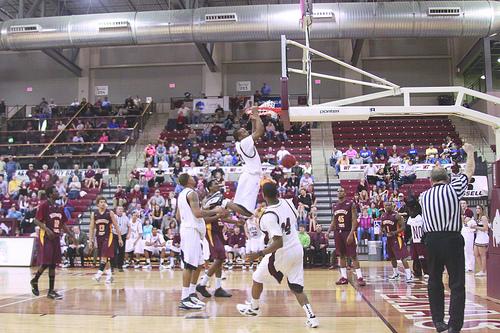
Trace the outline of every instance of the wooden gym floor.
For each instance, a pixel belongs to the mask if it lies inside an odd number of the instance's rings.
[[[57,269],[56,288],[64,294],[64,299],[59,301],[48,300],[45,296],[48,282],[46,272],[40,281],[41,296],[37,297],[31,296],[29,282],[32,273],[29,268],[0,268],[0,332],[91,332],[238,332],[275,332],[285,330],[289,333],[306,332],[304,312],[284,286],[275,285],[265,287],[262,302],[262,316],[255,318],[240,317],[234,306],[248,298],[251,281],[251,272],[238,270],[224,273],[227,278],[222,285],[234,294],[230,299],[208,299],[206,310],[198,312],[187,312],[177,308],[180,292],[179,288],[181,272],[177,270],[160,272],[155,268],[151,271],[136,271],[132,269],[122,273],[115,273],[115,282],[109,286],[102,282],[98,284],[90,280],[96,269]],[[306,270],[305,275],[306,290],[321,325],[316,332],[432,332],[425,282],[417,281],[411,285],[401,282],[390,282],[385,279],[392,271],[389,263],[371,263],[363,262],[362,266],[368,285],[360,289],[354,284],[338,287],[334,283],[338,277],[338,272],[324,269]],[[477,279],[468,273],[466,282],[467,300],[464,331],[483,332],[500,331],[500,303],[486,298],[486,278]]]

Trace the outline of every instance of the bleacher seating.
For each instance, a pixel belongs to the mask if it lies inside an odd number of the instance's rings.
[[[415,194],[419,194],[431,187],[430,179],[416,179],[413,184],[405,184],[399,187],[398,192],[403,193],[406,198],[411,192]],[[357,188],[360,183],[359,179],[354,180],[340,180],[340,186],[344,188],[348,197],[351,198],[356,194]]]

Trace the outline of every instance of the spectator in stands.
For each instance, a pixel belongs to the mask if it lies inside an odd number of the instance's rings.
[[[75,256],[80,256],[80,263],[81,267],[84,267],[84,260],[85,254],[84,250],[86,246],[88,241],[88,237],[85,232],[81,231],[79,226],[73,226],[73,232],[76,243],[74,243],[72,238],[66,235],[66,244],[68,245],[67,254],[70,263],[69,267],[74,268],[74,260]]]
[[[365,146],[363,146],[359,153],[359,156],[362,158],[363,162],[362,164],[368,164],[373,162],[372,157],[372,152]]]
[[[294,173],[292,173],[288,179],[287,182],[286,187],[291,190],[294,194],[295,195],[297,195],[300,184],[300,178]]]
[[[141,192],[143,193],[144,197],[145,198],[146,198],[149,192],[150,187],[149,186],[149,181],[146,177],[145,175],[141,175],[140,179],[138,184]],[[136,184],[135,188],[137,186]],[[142,202],[142,197],[141,200]]]
[[[458,148],[456,144],[454,143],[452,143],[449,151],[451,159],[452,162],[456,162],[458,163],[463,162],[464,157],[465,153],[462,148]]]
[[[191,122],[193,124],[198,124],[200,123],[202,118],[201,116],[201,112],[200,108],[196,106],[193,111],[192,113]]]
[[[10,228],[3,222],[1,222],[0,225],[0,236],[8,236],[10,232]]]
[[[68,196],[69,199],[78,199],[80,196],[81,187],[81,183],[78,177],[76,175],[71,178],[71,181],[68,187],[69,191]]]
[[[133,100],[133,104],[135,108],[142,109],[142,105],[141,107],[142,102],[141,98],[137,95],[136,96]]]
[[[224,111],[223,107],[219,104],[218,104],[214,114],[215,116],[216,122],[221,122],[224,117]]]
[[[299,230],[298,237],[299,235],[299,240],[303,248],[304,253],[303,256],[303,265],[307,267],[307,260],[309,257],[309,252],[311,240],[309,235],[305,231],[305,227],[303,224],[299,225]]]
[[[82,132],[75,132],[77,133],[73,136],[72,141],[74,143],[83,143],[84,141],[84,139],[81,133]]]
[[[154,144],[153,143],[149,143],[144,150],[146,159],[147,158],[153,158],[155,156],[156,152],[156,148]]]
[[[101,143],[108,143],[109,141],[109,137],[107,133],[108,132],[102,132],[101,136],[99,138],[98,142]]]
[[[310,162],[305,162],[303,168],[303,173],[309,173],[312,177],[313,171],[312,166]]]
[[[94,180],[95,175],[95,171],[93,170],[91,165],[88,165],[86,172],[85,170],[84,178],[85,176],[84,180],[85,188],[89,189],[91,188],[95,188],[95,178]]]
[[[375,156],[377,160],[382,161],[386,161],[388,158],[388,153],[386,148],[385,148],[383,143],[380,143],[378,148],[376,149]]]
[[[178,110],[178,121],[179,119],[179,118],[183,118],[184,124],[189,123],[190,119],[189,118],[191,110],[190,109],[185,103],[182,103]]]
[[[385,189],[386,185],[386,175],[384,172],[384,168],[379,168],[375,176],[377,177],[376,186],[381,189]]]
[[[116,129],[120,128],[120,124],[118,123],[116,118],[112,118],[108,125],[106,126],[110,129]]]
[[[167,156],[167,150],[165,146],[161,141],[156,148],[154,158],[154,163],[155,167],[157,167],[160,160],[162,159],[164,160]]]
[[[395,164],[400,164],[402,161],[401,157],[398,156],[397,153],[393,153],[391,157],[389,157],[388,162],[388,163],[392,165]]]
[[[327,234],[323,232],[323,228],[321,224],[316,224],[314,231],[309,234],[311,243],[310,241],[309,261],[312,265],[315,261],[314,258],[319,258],[319,262],[321,263],[321,267],[326,267],[328,260],[328,255],[327,251],[328,243],[328,239],[326,235]]]
[[[7,109],[6,104],[4,99],[0,100],[0,116],[6,116],[6,111]]]
[[[369,166],[365,168],[364,173],[364,177],[370,185],[371,184],[375,184],[377,179],[377,177],[376,175],[378,171],[378,169],[373,163],[369,163]]]
[[[290,155],[290,152],[287,150],[286,150],[285,146],[281,146],[277,153],[276,152],[276,157],[279,164],[281,164],[281,162],[284,156],[289,155]],[[271,148],[270,146],[269,148]]]
[[[344,152],[341,159],[337,161],[336,166],[335,166],[337,174],[339,174],[341,170],[341,166],[346,166],[350,165],[350,162],[346,154]]]
[[[306,188],[301,187],[300,189],[300,193],[298,197],[298,203],[304,204],[303,205],[304,207],[308,214],[311,210],[311,208],[313,204],[313,198],[311,194],[307,192]]]
[[[210,132],[210,137],[211,137],[213,141],[218,142],[216,141],[223,142],[226,140],[226,136],[224,130],[218,124],[214,123],[213,122]]]
[[[7,213],[6,218],[16,219],[17,221],[21,222],[22,218],[22,213],[19,211],[17,209],[15,204],[14,204],[8,209]]]
[[[275,126],[273,122],[269,121],[266,126],[265,129],[265,136],[266,140],[274,140],[274,138],[276,134],[276,130]]]
[[[393,191],[397,191],[401,185],[400,174],[399,168],[398,166],[394,166],[390,168],[389,179]]]
[[[20,212],[24,215],[29,205],[28,196],[26,195],[22,195],[21,193],[18,198],[17,207],[18,207]]]
[[[414,162],[418,161],[418,151],[415,147],[413,143],[411,144],[410,145],[410,149],[408,151],[408,157]]]
[[[332,156],[331,154],[330,161],[330,166],[335,167],[336,167],[337,162],[342,158],[342,152],[336,148],[334,147],[333,146]]]
[[[265,155],[264,156],[264,162],[266,162],[273,165],[276,164],[276,155],[273,150],[273,147],[269,146],[267,150]]]
[[[298,161],[297,160],[295,164],[291,169],[292,174],[294,174],[300,179],[304,173],[305,170],[304,169],[302,166],[300,166]],[[312,168],[307,170],[311,172],[312,175]],[[307,166],[307,163],[306,164]]]
[[[14,199],[17,199],[21,185],[22,181],[21,182],[20,178],[15,175],[13,175],[12,179],[9,181],[8,186],[8,192],[10,196]]]
[[[375,240],[375,236],[374,231],[372,217],[369,213],[369,207],[364,205],[361,209],[361,216],[358,217],[358,225],[359,223],[358,232],[358,241],[360,241],[365,238],[365,234],[368,234],[371,241]]]
[[[359,156],[359,152],[352,160],[352,164],[359,165],[363,164],[364,162],[363,158],[361,158],[360,154]]]
[[[15,161],[13,156],[9,156],[7,162],[5,166],[5,170],[7,175],[7,181],[10,181],[15,174],[18,168],[17,163],[16,161]]]
[[[430,144],[428,148],[427,148],[425,152],[426,156],[426,163],[430,163],[431,164],[435,162],[438,154],[438,150],[432,145],[434,144]]]
[[[5,173],[6,169],[6,164],[4,156],[0,156],[0,175],[5,176],[6,172]]]
[[[229,269],[232,269],[233,263],[233,259],[236,259],[237,256],[239,256],[243,259],[245,258],[246,248],[245,250],[246,241],[246,237],[244,233],[242,233],[240,227],[237,225],[235,225],[233,231],[234,231],[232,235],[230,235],[227,242],[228,246],[226,249],[227,251],[229,265]]]
[[[271,90],[272,90],[270,86],[270,85],[266,84],[268,83],[263,83],[263,86],[262,86],[260,91],[263,97],[267,97],[271,94]]]
[[[345,153],[347,156],[351,164],[353,164],[353,162],[352,160],[356,157],[357,153],[357,151],[355,150],[351,144],[350,144],[348,149],[347,149]]]
[[[105,96],[103,101],[101,107],[106,113],[110,114],[112,111],[112,105],[108,99],[108,96]]]
[[[276,165],[274,169],[271,171],[270,175],[273,180],[277,183],[282,179],[284,178],[284,175],[283,166],[279,165]]]
[[[392,145],[392,147],[389,153],[390,157],[391,156],[394,154],[399,155],[399,148],[398,150],[397,145],[393,144],[395,145]]]
[[[417,177],[416,172],[416,165],[415,167],[414,162],[411,158],[404,166],[401,178],[401,184],[411,184],[415,181]]]
[[[117,185],[117,189],[114,195],[113,202],[113,208],[115,209],[119,206],[125,206],[127,202],[127,194],[125,190],[124,191],[121,185]]]
[[[234,115],[231,113],[229,113],[223,123],[226,130],[231,130],[233,127],[235,120]]]
[[[449,150],[453,145],[454,143],[451,137],[450,136],[446,136],[445,143],[446,146]]]
[[[305,188],[307,191],[311,191],[312,187],[314,183],[313,179],[309,173],[307,172],[306,171],[302,177],[301,176],[300,182],[300,186],[301,188]]]

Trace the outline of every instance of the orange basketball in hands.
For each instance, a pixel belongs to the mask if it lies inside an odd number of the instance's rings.
[[[289,154],[288,154],[284,156],[281,162],[284,168],[292,168],[296,163],[296,159],[293,155]]]

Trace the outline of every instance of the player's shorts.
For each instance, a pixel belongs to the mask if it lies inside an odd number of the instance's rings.
[[[46,236],[41,234],[38,241],[40,242],[39,247],[39,251],[37,255],[37,265],[55,265],[61,262],[62,253],[61,252],[60,238],[57,234],[54,239],[50,239]]]
[[[166,251],[169,252],[180,253],[180,248],[173,245],[173,242],[170,240],[169,239],[166,243]]]
[[[271,283],[276,282],[281,283],[285,279],[291,284],[297,285],[303,287],[304,283],[303,254],[303,250],[301,246],[296,246],[289,249],[280,249],[271,254],[267,254],[258,265],[258,266],[252,277],[255,282],[262,283]]]
[[[262,237],[259,237],[255,238],[249,238],[247,241],[247,250],[250,252],[255,253],[260,251],[264,249],[265,245],[264,246],[264,241]]]
[[[145,247],[144,249],[149,252],[150,255],[153,256],[159,256],[161,253],[162,248],[158,247]]]
[[[412,243],[411,246],[411,256],[412,260],[425,259],[427,258],[427,253],[425,245],[422,243]]]
[[[215,260],[217,259],[222,260],[226,259],[226,253],[225,249],[224,242],[220,235],[216,233],[208,233],[207,236],[208,239],[207,243],[209,247],[210,256],[210,260]]]
[[[114,246],[115,238],[113,234],[112,234],[107,237],[97,237],[97,244],[98,256],[101,257],[114,258]]]
[[[234,254],[234,256],[238,256],[243,257],[246,255],[246,249],[247,248],[243,247],[234,248],[228,245],[224,246],[226,252],[230,252]]]
[[[192,269],[196,269],[204,263],[201,235],[200,235],[199,231],[194,228],[181,228],[180,232],[181,242],[180,246],[181,252],[181,258],[184,263],[186,268]]]
[[[133,252],[136,254],[143,254],[144,252],[144,241],[141,239],[140,238],[134,246],[134,244],[136,240],[135,238],[131,238],[126,240],[125,248],[125,252],[128,253]]]
[[[403,239],[399,236],[394,236],[396,237],[388,237],[387,240],[387,252],[389,259],[401,260],[406,258],[409,256],[406,244],[405,244]]]
[[[251,174],[244,172],[239,177],[236,191],[233,202],[242,206],[246,208],[249,212],[253,213],[255,211],[258,194],[260,189],[261,174]]]
[[[210,252],[209,243],[207,239],[205,238],[202,239],[202,243],[203,257],[204,261],[208,261],[210,258]]]
[[[357,253],[357,245],[356,236],[355,232],[353,235],[354,239],[354,241],[352,244],[348,244],[347,241],[350,231],[335,231],[334,235],[335,243],[335,247],[337,255],[343,257],[355,257]]]

